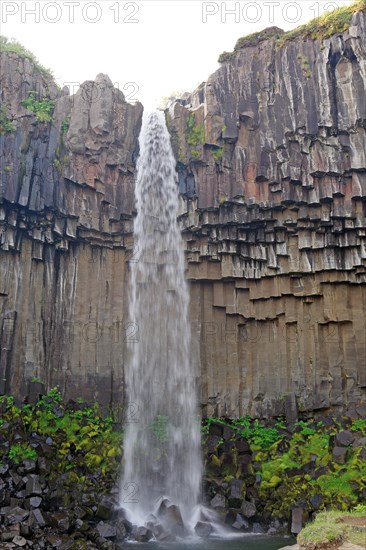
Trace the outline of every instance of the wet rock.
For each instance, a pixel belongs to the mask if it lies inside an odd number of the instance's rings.
[[[241,511],[242,515],[246,518],[250,518],[255,516],[257,512],[255,504],[251,502],[247,501],[243,501],[241,505]]]
[[[354,441],[352,446],[356,448],[359,447],[366,447],[366,437],[362,437]]]
[[[27,459],[23,461],[23,466],[26,473],[31,473],[36,471],[36,463],[35,461],[30,459]]]
[[[291,533],[296,534],[300,532],[308,518],[308,513],[301,507],[296,507],[292,509],[291,514]]]
[[[50,524],[55,528],[61,533],[66,533],[69,531],[70,527],[70,520],[68,514],[65,512],[55,512],[51,514],[50,513],[49,518]]]
[[[250,450],[250,448],[249,443],[244,439],[240,439],[235,442],[235,445],[239,454],[252,452]]]
[[[51,545],[52,548],[59,548],[62,544],[62,539],[59,535],[53,534],[48,534],[46,538],[47,542]]]
[[[346,447],[350,445],[354,442],[355,438],[353,433],[348,430],[344,430],[336,434],[335,438],[335,442],[337,446],[342,446]]]
[[[37,508],[31,511],[29,516],[28,523],[31,529],[35,530],[36,529],[45,527],[47,522],[42,511]]]
[[[164,528],[173,533],[179,536],[183,536],[185,534],[185,530],[182,517],[180,510],[178,506],[170,503],[166,498],[161,504],[158,511],[158,516],[162,523]]]
[[[30,474],[27,481],[26,486],[26,496],[41,495],[42,495],[42,489],[39,476],[34,474]]]
[[[13,539],[14,538],[19,535],[19,529],[15,529],[7,531],[1,533],[0,538],[1,541],[4,542],[12,541]]]
[[[17,535],[17,537],[16,535],[12,541],[16,546],[20,547],[24,547],[27,543],[28,542],[24,537]]]
[[[98,504],[97,510],[96,512],[96,516],[104,520],[109,520],[112,516],[114,511],[115,503],[114,505],[114,500],[109,497],[105,496],[103,496]]]
[[[315,511],[319,509],[323,502],[323,496],[319,494],[316,494],[310,498],[310,502]]]
[[[235,520],[233,524],[232,522],[232,528],[239,530],[245,530],[249,529],[250,524],[249,523],[246,519],[245,520],[241,514],[236,514]]]
[[[32,497],[29,499],[29,503],[32,508],[37,508],[41,505],[42,501],[42,498],[38,496],[34,496],[36,497]]]
[[[346,462],[347,456],[347,448],[343,447],[334,447],[332,454],[333,460],[339,464],[343,464]]]
[[[235,434],[235,432],[232,428],[228,426],[224,426],[223,431],[223,439],[226,441],[232,439]]]
[[[203,538],[207,538],[212,533],[213,529],[212,525],[209,523],[200,521],[196,523],[195,528],[194,528],[197,535]]]
[[[100,536],[106,539],[113,538],[117,537],[117,533],[116,526],[110,523],[105,522],[101,521],[102,522],[99,522],[96,528]]]
[[[222,509],[227,508],[227,500],[224,496],[220,494],[216,494],[214,498],[210,501],[210,505],[211,507],[216,509],[220,508]]]
[[[135,535],[136,541],[141,542],[147,542],[152,539],[153,535],[153,534],[150,529],[149,529],[145,527],[141,526],[142,527],[138,527],[138,528]]]
[[[9,525],[10,525],[23,522],[24,520],[28,518],[29,514],[29,512],[17,506],[13,508],[12,508],[6,513],[8,526]]]
[[[253,533],[258,534],[264,534],[266,532],[265,530],[260,523],[255,522],[254,524],[253,522]]]

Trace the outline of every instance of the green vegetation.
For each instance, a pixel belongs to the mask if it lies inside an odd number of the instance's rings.
[[[366,488],[366,473],[365,446],[350,445],[344,448],[344,459],[337,461],[333,456],[334,436],[345,427],[344,421],[334,419],[326,424],[321,421],[300,421],[290,426],[279,420],[271,425],[264,425],[257,420],[251,420],[247,417],[234,420],[210,417],[203,422],[203,445],[212,445],[212,433],[218,434],[223,433],[225,441],[223,446],[219,434],[214,448],[208,457],[206,464],[208,475],[216,478],[225,475],[228,479],[243,478],[251,483],[254,475],[260,480],[256,489],[262,506],[261,512],[264,517],[279,517],[288,518],[291,508],[301,502],[311,511],[330,509],[346,511],[360,503],[362,493]],[[253,452],[251,463],[243,473],[235,446],[232,449],[230,466],[223,458],[229,441],[238,439],[238,437],[248,441]],[[356,438],[365,437],[366,431],[366,419],[352,420],[347,419],[347,428],[355,433]],[[233,438],[224,433],[228,426],[234,434]],[[314,509],[313,498],[317,503]]]
[[[224,151],[224,147],[223,145],[219,147],[211,150],[212,155],[216,162],[218,162],[222,159]]]
[[[56,477],[67,472],[73,472],[73,478],[82,484],[88,482],[85,473],[85,468],[90,473],[98,471],[104,476],[113,476],[117,474],[122,452],[122,433],[113,430],[113,420],[111,416],[103,417],[100,407],[96,404],[89,406],[81,404],[65,404],[57,387],[53,388],[34,405],[27,404],[20,407],[14,404],[14,398],[4,396],[0,397],[0,404],[2,412],[0,418],[0,434],[9,424],[14,431],[19,429],[23,432],[52,438],[52,459],[53,463],[50,477]],[[8,457],[18,463],[26,458],[37,459],[37,452],[25,441],[13,442],[10,432],[10,445]]]
[[[27,98],[22,101],[22,105],[28,110],[35,113],[37,121],[46,123],[51,121],[54,108],[56,102],[48,98],[42,98],[42,100],[36,100],[36,91],[30,91]]]
[[[205,140],[204,124],[197,124],[196,121],[195,113],[191,112],[188,117],[187,122],[187,143],[190,149],[190,154],[193,159],[198,159],[201,155],[200,149],[198,147],[204,144]]]
[[[270,448],[275,443],[283,439],[284,436],[280,433],[278,427],[266,427],[258,419],[252,421],[248,415],[235,420],[228,420],[211,417],[205,418],[202,430],[203,436],[207,436],[209,432],[209,429],[212,424],[220,424],[232,428],[237,435],[246,439],[247,439],[253,450],[264,450]]]
[[[301,39],[322,40],[336,33],[342,33],[348,28],[353,14],[358,11],[366,9],[366,0],[357,0],[353,4],[347,5],[328,12],[293,30],[285,32],[276,27],[271,27],[255,33],[239,38],[236,44],[233,52],[223,52],[219,57],[218,62],[221,63],[232,59],[237,51],[245,47],[256,45],[262,41],[272,38],[276,38],[276,47],[282,47],[286,42],[296,39]],[[310,68],[304,62],[303,69],[307,76],[310,72]]]
[[[309,38],[313,40],[322,40],[336,33],[342,33],[348,28],[353,14],[358,11],[366,9],[366,0],[358,0],[352,4],[338,8],[332,11],[327,12],[322,15],[299,27],[280,36],[277,40],[277,45],[281,46],[289,40],[300,38]]]
[[[7,115],[7,111],[6,107],[3,105],[1,106],[0,107],[0,135],[3,134],[11,132],[16,130],[15,126],[12,123],[11,119],[9,119]]]
[[[21,443],[22,444],[13,445],[10,447],[8,455],[10,460],[11,460],[17,464],[27,459],[36,460],[38,456],[36,451],[27,444]]]
[[[318,547],[328,545],[332,543],[340,543],[344,541],[348,541],[354,544],[363,546],[365,542],[365,533],[361,525],[366,523],[366,516],[365,518],[366,509],[366,505],[360,505],[348,513],[330,511],[317,514],[315,520],[307,525],[299,534],[297,539],[299,544],[307,548]],[[363,521],[356,520],[363,516]],[[356,528],[361,527],[361,530]]]
[[[328,418],[327,422],[308,420],[289,425],[282,419],[265,424],[246,416],[235,420],[210,417],[203,421],[202,431],[207,478],[229,481],[236,478],[242,480],[244,493],[249,487],[258,497],[258,512],[264,517],[289,518],[291,509],[299,503],[311,512],[334,511],[334,518],[339,518],[353,508],[353,514],[366,516],[366,507],[361,497],[366,487],[365,445],[351,444],[344,448],[344,458],[338,461],[334,458],[335,436],[345,428],[354,434],[356,444],[366,433],[366,419]],[[48,456],[52,466],[47,476],[52,479],[61,478],[72,485],[79,484],[81,489],[91,487],[97,478],[105,485],[112,486],[118,476],[122,454],[122,433],[114,428],[114,421],[112,415],[104,416],[98,404],[90,405],[79,399],[65,403],[56,386],[34,404],[16,405],[12,397],[0,396],[0,437],[9,443],[0,459],[18,464],[28,458],[34,460],[39,456]],[[158,414],[149,425],[139,427],[150,432],[153,444],[152,460],[165,460],[167,456],[167,443],[169,439],[169,417]],[[342,528],[331,526],[329,532],[318,528],[318,523],[314,523],[311,536],[315,537],[321,532],[332,541],[343,535]],[[319,514],[316,521],[320,521],[323,516]],[[47,437],[52,440],[45,444]],[[41,382],[37,377],[33,382]]]
[[[362,447],[350,447],[347,453],[347,458],[345,464],[339,464],[333,460],[330,447],[330,438],[336,431],[335,427],[330,431],[323,427],[316,430],[312,427],[301,426],[300,431],[294,432],[284,448],[280,449],[279,444],[275,444],[265,452],[257,452],[255,458],[256,462],[260,464],[260,472],[263,477],[260,489],[260,495],[266,501],[265,510],[268,514],[280,513],[284,514],[298,499],[306,502],[311,510],[311,498],[319,494],[323,497],[322,508],[330,507],[334,509],[346,510],[357,504],[359,496],[366,485],[366,463],[361,457]],[[312,475],[306,472],[305,465],[311,466]]]
[[[62,138],[64,137],[68,130],[70,125],[70,117],[68,117],[64,119],[61,124],[61,134]]]
[[[21,57],[26,58],[33,62],[34,65],[38,71],[47,76],[52,76],[52,72],[41,64],[36,57],[36,56],[17,41],[13,39],[8,39],[7,37],[0,35],[0,53],[5,52],[11,52],[15,53]]]

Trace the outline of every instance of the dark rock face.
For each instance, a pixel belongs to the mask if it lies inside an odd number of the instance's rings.
[[[186,240],[195,342],[195,358],[202,372],[201,401],[208,416],[273,416],[284,413],[289,421],[295,421],[300,411],[343,408],[346,402],[352,408],[364,402],[366,387],[364,309],[366,294],[365,278],[366,118],[366,83],[363,68],[366,56],[366,12],[358,12],[353,16],[349,30],[322,40],[293,40],[279,47],[275,37],[253,45],[249,42],[236,52],[192,94],[187,106],[175,102],[168,110],[167,117],[180,173],[180,188],[187,196],[180,215]]]
[[[0,228],[1,238],[0,261],[0,335],[1,340],[0,373],[0,393],[16,392],[36,400],[42,389],[38,381],[31,383],[32,378],[39,376],[48,387],[58,384],[70,397],[81,395],[107,403],[116,393],[120,394],[123,375],[120,368],[126,337],[124,298],[125,275],[131,253],[131,218],[134,206],[135,159],[138,152],[137,140],[141,124],[142,104],[129,105],[120,90],[114,89],[108,76],[99,74],[94,82],[85,82],[73,97],[66,90],[59,91],[52,79],[40,73],[30,61],[8,52],[1,54],[0,72],[2,101],[16,130],[0,134]],[[46,98],[54,103],[52,122],[42,122],[21,103],[34,90],[36,102]]]

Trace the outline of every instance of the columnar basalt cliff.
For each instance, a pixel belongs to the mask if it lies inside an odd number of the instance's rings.
[[[1,56],[1,87],[3,115],[12,121],[13,129],[0,135],[1,197],[1,245],[0,284],[1,322],[0,393],[11,391],[19,395],[25,395],[32,380],[40,379],[50,387],[56,384],[70,396],[80,395],[107,403],[116,395],[119,402],[123,383],[123,353],[127,330],[125,315],[125,280],[126,262],[132,258],[132,211],[134,200],[134,174],[142,112],[142,104],[130,105],[105,75],[98,75],[95,82],[84,82],[75,96],[70,96],[67,89],[59,91],[53,81],[27,59],[5,51]],[[41,103],[45,97],[54,108],[52,122],[43,121]],[[28,93],[33,91],[34,102],[26,108],[22,102],[33,95]]]
[[[173,103],[166,115],[175,151],[182,199],[180,220],[186,244],[188,276],[191,291],[192,359],[199,365],[203,413],[208,415],[297,416],[299,411],[353,408],[366,399],[366,263],[366,99],[366,13],[356,12],[348,30],[321,40],[301,38],[286,40],[277,28],[241,43],[235,53],[223,55],[221,67],[190,96]],[[0,393],[10,391],[24,395],[35,376],[50,386],[57,384],[70,396],[82,395],[108,404],[123,392],[123,363],[126,339],[135,336],[136,327],[129,325],[125,306],[128,262],[137,260],[131,254],[134,176],[142,109],[141,104],[129,105],[104,74],[82,85],[75,97],[60,89],[30,61],[7,51],[1,54],[1,99],[9,125],[0,133],[1,205],[0,299],[1,319]],[[44,122],[21,103],[33,89],[39,102],[44,96],[55,103],[52,121]]]
[[[195,350],[202,372],[202,401],[210,415],[250,414],[256,416],[284,414],[294,418],[301,411],[353,406],[365,399],[366,381],[365,283],[366,111],[366,12],[358,12],[353,15],[349,29],[322,40],[285,40],[281,30],[274,28],[239,42],[237,50],[231,54],[224,54],[222,66],[190,97],[172,104],[167,115],[178,161],[181,189],[186,197],[181,217],[187,245],[188,276],[192,283],[192,318],[200,335],[200,346]]]

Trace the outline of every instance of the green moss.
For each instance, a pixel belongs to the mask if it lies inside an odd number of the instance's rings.
[[[63,167],[59,159],[57,158],[55,158],[54,162],[54,166],[55,166],[60,176],[62,174],[63,168]]]
[[[36,56],[17,41],[12,39],[10,41],[7,37],[0,35],[0,53],[5,52],[11,52],[15,53],[21,57],[26,58],[33,62],[34,65],[38,71],[47,76],[52,76],[52,72],[41,64],[36,57]]]
[[[0,108],[0,135],[3,134],[12,132],[16,130],[15,126],[13,125],[11,120],[9,119],[7,115],[7,110],[6,108],[3,104]]]
[[[205,137],[204,124],[197,124],[196,121],[195,113],[191,112],[188,116],[187,123],[187,127],[186,142],[189,147],[189,151],[192,158],[196,160],[200,158],[201,154],[201,151],[199,147],[205,143]]]

